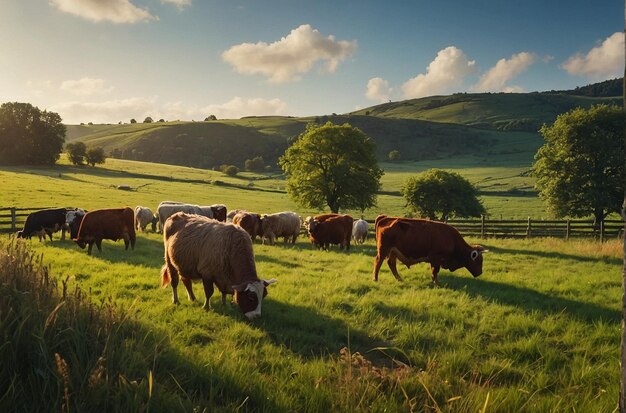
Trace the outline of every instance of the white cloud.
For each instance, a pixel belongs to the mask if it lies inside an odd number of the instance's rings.
[[[454,46],[450,46],[439,51],[436,58],[428,65],[427,70],[425,74],[420,74],[404,83],[402,87],[405,98],[409,99],[453,92],[457,88],[462,85],[465,77],[475,72],[475,61],[469,61],[463,51]]]
[[[527,69],[532,64],[535,62],[536,58],[534,54],[526,52],[523,52],[512,55],[509,59],[502,58],[490,69],[481,76],[478,84],[473,87],[474,90],[482,92],[492,92],[509,91],[514,90],[506,84],[511,80]]]
[[[380,102],[385,102],[389,100],[391,96],[392,89],[389,85],[388,81],[379,77],[376,77],[369,80],[367,86],[366,96],[368,99]]]
[[[202,120],[212,114],[221,119],[236,119],[244,116],[281,115],[288,115],[288,108],[286,103],[279,99],[247,98],[236,97],[225,103],[208,105],[203,107],[195,105],[187,105],[181,102],[159,103],[157,97],[147,98],[133,97],[126,99],[118,99],[100,102],[81,102],[75,101],[63,103],[52,106],[50,110],[59,113],[64,123],[73,124],[84,122],[105,123],[129,122],[132,117],[141,123],[145,117],[150,116],[155,120],[162,118],[168,120]]]
[[[134,23],[142,21],[158,20],[158,17],[152,15],[148,10],[137,7],[128,0],[50,0],[50,3],[55,6],[61,11],[75,15],[95,22],[108,21],[116,23]]]
[[[278,83],[293,81],[299,79],[301,74],[308,73],[317,61],[324,61],[327,72],[334,72],[340,62],[352,55],[356,49],[357,41],[337,41],[333,35],[325,37],[317,30],[306,24],[300,26],[278,41],[269,44],[264,42],[252,43],[245,43],[233,46],[222,54],[222,58],[233,66],[238,73],[245,74],[261,74],[267,76],[271,82]]]
[[[525,91],[522,87],[514,85],[510,86],[508,86],[503,88],[501,91],[505,93],[524,93]]]
[[[110,93],[115,88],[111,87],[105,87],[103,79],[97,79],[88,77],[84,77],[78,80],[67,80],[62,82],[60,86],[61,91],[80,96],[86,96]]]
[[[166,3],[172,4],[176,6],[180,9],[182,9],[186,7],[191,6],[192,2],[192,0],[162,0],[160,1],[164,4],[168,4]]]
[[[221,119],[230,119],[239,118],[245,116],[259,116],[282,115],[288,115],[287,108],[287,104],[278,98],[268,100],[261,98],[256,98],[244,99],[240,97],[235,97],[229,101],[223,104],[208,105],[201,110],[205,114],[202,118],[212,114]]]
[[[573,75],[586,76],[597,79],[620,76],[624,68],[624,34],[621,32],[617,32],[607,38],[599,45],[593,48],[585,55],[579,53],[568,58],[561,66],[564,70]]]

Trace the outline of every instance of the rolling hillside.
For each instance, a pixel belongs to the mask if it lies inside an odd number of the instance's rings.
[[[387,103],[363,109],[349,114],[298,118],[294,117],[247,117],[235,120],[220,120],[204,122],[176,122],[103,125],[68,125],[67,142],[82,141],[89,146],[102,146],[110,155],[119,158],[190,166],[211,169],[223,164],[234,164],[242,168],[245,160],[261,155],[268,165],[273,165],[288,146],[289,140],[301,133],[309,122],[324,123],[328,121],[338,124],[348,123],[359,128],[376,142],[378,159],[385,160],[390,150],[399,150],[403,160],[445,159],[453,156],[480,155],[506,152],[511,153],[524,153],[529,165],[542,140],[537,131],[543,123],[552,123],[558,115],[578,106],[586,107],[600,103],[621,104],[621,98],[602,96],[616,88],[614,84],[621,80],[617,79],[568,91],[536,93],[505,93],[457,94],[449,96],[438,96]],[[578,97],[575,93],[588,95]]]

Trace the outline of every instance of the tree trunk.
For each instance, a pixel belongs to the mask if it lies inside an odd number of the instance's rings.
[[[624,221],[624,238],[622,241],[622,247],[624,251],[624,265],[622,269],[622,349],[622,353],[620,363],[620,374],[619,403],[619,409],[620,413],[626,413],[626,325],[625,327],[626,319],[626,242],[623,241],[626,239],[626,190],[624,193],[624,201],[622,204],[622,218]],[[623,103],[624,116],[626,116],[626,40],[624,42],[624,78],[622,79],[623,95],[624,102]],[[624,39],[626,39],[626,0],[624,0]],[[626,124],[624,127],[624,146],[626,149]]]

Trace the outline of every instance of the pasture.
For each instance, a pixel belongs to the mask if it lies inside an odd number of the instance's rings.
[[[377,284],[370,279],[376,246],[371,238],[362,246],[354,246],[350,252],[314,250],[302,236],[294,246],[254,244],[259,277],[280,280],[269,288],[261,319],[248,323],[234,305],[222,306],[218,293],[212,298],[212,311],[202,311],[204,296],[201,285],[194,285],[198,301],[190,304],[180,285],[181,306],[171,305],[171,288],[161,289],[159,272],[163,262],[163,246],[160,234],[139,234],[135,251],[124,251],[123,243],[103,242],[103,252],[89,256],[70,241],[28,242],[37,257],[41,253],[53,279],[67,280],[66,291],[79,286],[102,311],[120,311],[107,340],[104,383],[88,403],[102,408],[138,411],[462,411],[534,412],[575,411],[612,412],[618,396],[622,242],[615,240],[602,244],[590,241],[469,239],[488,247],[483,274],[475,279],[465,270],[440,272],[440,288],[432,288],[427,264],[398,268],[406,281],[398,283],[384,264]],[[2,168],[0,175],[3,185],[3,204],[19,206],[74,206],[90,208],[144,205],[154,209],[161,199],[185,200],[201,204],[224,203],[230,208],[246,207],[263,213],[293,208],[303,216],[317,211],[299,211],[282,191],[280,178],[245,173],[241,178],[228,178],[211,171],[109,159],[104,168],[78,168],[63,164],[55,168]],[[413,168],[408,164],[388,165],[378,209],[366,212],[368,217],[381,212],[403,214],[402,198],[393,192]],[[523,186],[517,173],[499,169],[502,165],[478,167],[466,166],[480,180],[514,186]],[[91,336],[69,331],[56,350],[72,365],[72,351],[88,354]],[[131,185],[133,192],[114,189],[120,184]],[[0,395],[0,407],[6,406],[9,397]],[[3,251],[8,238],[2,234]],[[213,183],[217,180],[239,187]]]

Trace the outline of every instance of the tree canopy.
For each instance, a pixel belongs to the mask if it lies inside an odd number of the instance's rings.
[[[66,128],[61,122],[61,117],[55,112],[42,111],[28,103],[11,102],[0,105],[0,164],[17,164],[50,165],[57,161],[62,151],[65,138]]]
[[[328,122],[323,125],[309,124],[306,129],[285,152],[278,162],[287,176],[287,191],[293,200],[301,206],[321,210],[327,205],[331,211],[336,213],[341,209],[358,209],[362,210],[376,205],[376,194],[380,187],[380,181],[383,171],[379,169],[375,154],[375,142],[360,130],[346,123],[340,126]]]
[[[85,157],[87,163],[93,167],[97,164],[102,164],[105,162],[106,158],[103,147],[97,147],[95,148],[91,148],[87,150]]]
[[[86,145],[82,142],[77,142],[75,143],[68,143],[65,148],[68,155],[68,158],[71,163],[75,165],[82,165],[85,160],[86,155],[87,151]]]
[[[587,109],[577,108],[558,116],[554,124],[550,126],[544,125],[540,131],[546,142],[536,153],[533,172],[537,179],[536,186],[540,196],[546,203],[549,210],[557,217],[580,217],[593,216],[596,223],[601,222],[610,212],[619,212],[624,196],[624,189],[626,178],[626,168],[624,164],[624,117],[622,108],[601,104]]]
[[[453,217],[475,217],[485,213],[485,209],[477,196],[477,189],[466,179],[458,173],[435,169],[430,169],[414,177],[410,177],[402,188],[402,193],[405,198],[407,207],[419,216],[435,220],[439,219],[443,221]]]

